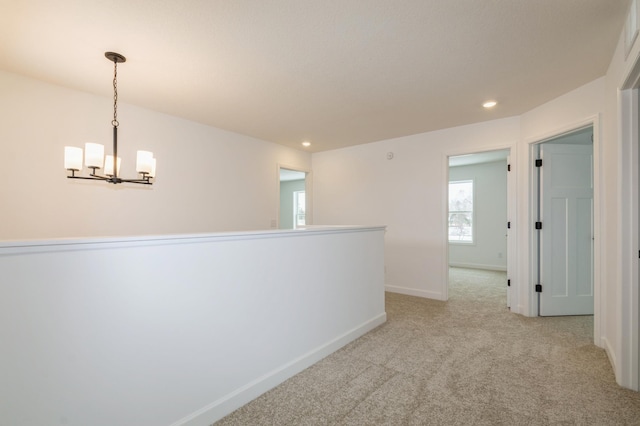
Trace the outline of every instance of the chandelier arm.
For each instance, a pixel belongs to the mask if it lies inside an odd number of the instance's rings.
[[[108,177],[105,177],[97,175],[91,175],[91,177],[89,177],[70,175],[72,176],[67,176],[67,178],[71,179],[75,179],[94,180],[100,180],[105,181],[109,179]]]
[[[129,183],[141,184],[148,185],[153,185],[151,184],[153,183],[146,179],[120,179],[120,182]]]

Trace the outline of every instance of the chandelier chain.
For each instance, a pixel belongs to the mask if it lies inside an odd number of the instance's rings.
[[[117,87],[117,61],[114,61],[114,76],[113,80],[114,96],[114,114],[112,122],[113,127],[118,127],[119,123],[117,120],[117,102],[118,98]]]

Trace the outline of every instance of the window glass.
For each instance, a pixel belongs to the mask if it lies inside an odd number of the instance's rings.
[[[449,242],[454,242],[473,243],[473,180],[466,181],[455,181],[449,182],[449,206],[448,229]]]

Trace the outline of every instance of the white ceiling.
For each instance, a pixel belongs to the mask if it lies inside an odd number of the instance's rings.
[[[624,22],[629,0],[165,0],[0,0],[0,69],[110,97],[113,66],[103,55],[106,50],[126,55],[128,61],[118,67],[119,100],[265,140],[314,152],[521,114],[541,104],[605,74]],[[483,110],[480,103],[491,98],[500,102],[493,110]],[[309,149],[299,146],[304,139],[313,143]]]

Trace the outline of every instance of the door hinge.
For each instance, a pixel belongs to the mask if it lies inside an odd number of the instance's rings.
[[[535,225],[535,229],[537,230],[541,230],[542,228],[542,222],[536,222]]]
[[[542,159],[536,159],[535,162],[535,167],[542,167]]]
[[[542,291],[542,285],[540,284],[536,284],[535,287],[535,291],[539,293],[543,292]]]
[[[507,223],[507,229],[510,229],[511,228],[511,224],[509,220]]]
[[[510,172],[511,170],[511,166],[509,163],[507,166],[507,171]]]
[[[510,287],[511,286],[510,279],[508,279],[507,282],[507,286]]]

